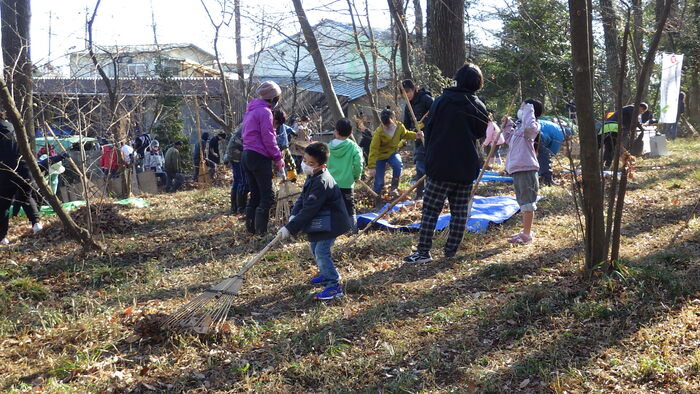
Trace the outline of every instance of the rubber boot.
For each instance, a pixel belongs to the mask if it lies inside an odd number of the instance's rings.
[[[267,232],[267,228],[269,219],[269,210],[264,209],[260,208],[256,208],[255,213],[255,221],[254,223],[255,233],[259,235],[263,235]]]
[[[379,209],[380,208],[385,204],[383,199],[380,194],[380,196],[376,197],[375,200],[375,209]]]
[[[398,189],[400,178],[396,177],[392,177],[390,189],[391,194],[395,196],[398,196]]]
[[[247,231],[251,234],[255,234],[256,232],[256,208],[252,207],[246,207],[245,214],[245,226]]]
[[[237,213],[241,214],[245,213],[246,205],[247,205],[248,193],[246,192],[240,192],[236,194],[238,209]]]

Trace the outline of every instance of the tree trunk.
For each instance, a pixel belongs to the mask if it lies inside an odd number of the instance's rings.
[[[127,198],[131,196],[131,182],[129,178],[130,170],[123,159],[121,152],[122,145],[127,142],[128,129],[123,131],[124,119],[128,114],[121,112],[119,104],[119,71],[116,59],[112,58],[112,63],[114,80],[110,80],[96,56],[94,52],[93,39],[93,26],[101,0],[97,0],[92,14],[90,18],[87,22],[88,46],[88,52],[91,59],[107,89],[110,105],[110,131],[114,140],[114,146],[119,152],[117,155],[119,166],[121,170],[122,197]]]
[[[690,82],[689,93],[687,96],[687,114],[691,121],[694,125],[700,125],[700,70],[694,68],[690,76]]]
[[[354,15],[353,9],[352,0],[347,0],[348,7],[351,18],[352,25],[353,31],[353,36],[356,48],[361,59],[365,70],[363,81],[364,88],[372,108],[377,108],[375,97],[370,86],[370,68],[365,54],[360,42],[357,28]],[[372,111],[377,121],[379,120],[376,111]]]
[[[616,12],[611,0],[599,0],[599,5],[602,18],[606,58],[606,66],[608,76],[612,89],[614,103],[617,97],[620,93],[618,84],[620,73],[620,58],[618,38],[617,17]]]
[[[403,12],[403,0],[387,0],[391,15],[394,20],[398,35],[398,40],[401,59],[403,79],[412,79],[412,74],[410,66],[409,49],[409,43],[408,34],[405,22],[405,16]]]
[[[464,8],[464,0],[427,0],[427,60],[438,68],[445,77],[453,78],[456,72],[465,62],[465,51]]]
[[[77,241],[87,250],[100,250],[103,248],[95,242],[88,231],[78,226],[72,219],[63,209],[61,204],[57,197],[46,182],[37,163],[28,139],[27,131],[24,124],[22,117],[15,104],[7,85],[4,80],[0,79],[0,98],[7,113],[7,117],[13,125],[15,129],[18,145],[22,157],[37,185],[40,191],[61,221],[65,229],[71,237]]]
[[[608,256],[612,244],[613,234],[613,226],[615,221],[615,217],[614,213],[617,206],[622,202],[616,200],[618,193],[618,177],[613,175],[608,192],[608,201],[606,219],[606,229],[605,242],[606,248],[605,255]],[[630,29],[631,17],[630,10],[628,10],[621,51],[620,64],[620,74],[617,83],[618,91],[623,91],[624,87],[625,76],[627,71],[627,53]],[[613,174],[617,174],[620,168],[620,159],[622,151],[622,138],[617,138],[613,159],[613,166],[612,168]],[[623,104],[622,95],[617,95],[615,103],[615,110],[618,114],[622,114]],[[613,266],[613,260],[609,260],[604,269],[609,272]],[[620,125],[618,122],[618,133],[622,133],[619,129]]]
[[[312,58],[322,86],[327,103],[335,119],[344,118],[344,114],[336,94],[322,56],[313,30],[307,18],[300,0],[293,0],[295,11],[305,38],[307,49]]]
[[[379,101],[378,90],[379,77],[378,72],[378,53],[373,29],[371,23],[369,11],[368,0],[365,0],[364,4],[365,6],[365,12],[367,25],[367,29],[369,34],[371,54],[372,56],[372,91],[374,96],[377,97],[377,101]],[[374,107],[376,108],[372,108],[372,113],[375,125],[380,122],[379,117],[378,108]]]
[[[413,0],[414,11],[415,19],[415,48],[420,48],[421,51],[425,51],[424,45],[423,28],[423,14],[421,2],[420,0]]]
[[[238,86],[240,98],[236,106],[236,121],[240,123],[242,121],[248,99],[248,92],[245,80],[245,72],[242,59],[241,21],[240,0],[234,0],[235,45],[236,57],[236,67],[238,78]]]
[[[595,130],[595,117],[593,105],[593,49],[594,39],[592,31],[592,7],[591,0],[569,0],[570,28],[570,38],[572,49],[572,65],[577,114],[580,137],[581,163],[583,182],[583,208],[585,219],[585,271],[589,276],[594,267],[605,260],[605,226],[603,214],[603,196],[598,155],[597,136]]]
[[[29,0],[2,0],[0,7],[0,11],[2,22],[1,28],[4,70],[4,76],[17,106],[22,115],[24,123],[29,129],[28,137],[33,151],[35,142],[32,97],[32,66],[30,52],[30,25],[31,13]]]
[[[658,19],[655,32],[649,45],[645,60],[639,74],[634,104],[636,109],[638,108],[647,90],[651,73],[654,65],[654,60],[671,8],[673,4],[673,0],[667,0]],[[621,174],[620,186],[617,201],[613,231],[610,260],[613,261],[619,258],[620,241],[623,210],[627,183],[627,168],[623,168]],[[628,148],[635,136],[634,130],[636,130],[639,121],[636,116],[632,118],[631,130],[624,132],[629,134],[626,139],[628,142]]]

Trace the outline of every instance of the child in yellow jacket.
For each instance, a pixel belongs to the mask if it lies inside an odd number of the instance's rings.
[[[399,148],[404,144],[406,140],[416,140],[416,138],[422,138],[422,132],[417,132],[408,131],[403,124],[395,120],[395,114],[391,109],[386,109],[381,112],[380,118],[382,123],[375,131],[370,147],[368,161],[369,175],[374,177],[374,183],[373,190],[380,195],[384,185],[384,179],[387,163],[392,167],[392,173],[391,190],[396,192],[403,166],[401,158],[398,152]]]

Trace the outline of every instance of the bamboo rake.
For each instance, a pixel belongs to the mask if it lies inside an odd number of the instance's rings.
[[[282,239],[277,235],[259,252],[247,262],[243,266],[236,274],[225,279],[219,283],[211,287],[165,319],[162,327],[169,329],[186,328],[201,334],[206,334],[221,327],[226,320],[230,309],[244,282],[244,276],[249,269],[261,260],[270,249]]]

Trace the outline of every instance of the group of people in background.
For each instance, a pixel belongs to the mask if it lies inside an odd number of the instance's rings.
[[[403,81],[402,87],[408,99],[402,122],[397,120],[395,112],[388,108],[379,113],[381,123],[375,130],[365,152],[352,138],[353,126],[348,119],[337,119],[333,139],[329,143],[313,142],[306,144],[299,170],[307,176],[302,191],[292,209],[289,221],[277,231],[282,240],[303,231],[308,235],[311,251],[319,273],[309,280],[312,284],[322,286],[323,290],[315,294],[315,298],[325,300],[344,296],[340,275],[333,262],[331,249],[337,237],[353,228],[355,207],[353,190],[366,165],[370,177],[374,177],[374,191],[378,194],[377,205],[381,204],[386,169],[391,166],[392,174],[389,191],[396,193],[403,167],[399,149],[408,141],[416,141],[414,153],[417,173],[413,181],[420,181],[425,174],[425,186],[417,192],[423,200],[422,216],[416,251],[403,260],[407,263],[425,263],[431,261],[432,238],[438,217],[447,199],[452,216],[443,255],[448,258],[454,257],[466,231],[471,188],[480,171],[482,164],[477,141],[486,137],[487,128],[498,129],[482,101],[475,94],[483,85],[483,77],[477,65],[466,64],[455,75],[456,86],[445,89],[435,101],[429,92],[418,88],[412,80]],[[256,90],[258,97],[249,102],[242,126],[229,141],[228,152],[234,174],[232,190],[232,210],[235,205],[233,195],[239,193],[242,179],[251,191],[245,210],[246,230],[252,234],[266,233],[273,196],[272,188],[273,171],[283,172],[290,164],[283,155],[295,133],[286,129],[280,131],[281,118],[276,108],[282,92],[275,82],[267,81]],[[543,112],[543,104],[536,100],[527,100],[519,107],[518,120],[504,119],[503,141],[509,145],[505,169],[513,176],[517,200],[523,212],[523,229],[508,240],[515,244],[530,244],[534,236],[531,229],[537,202],[539,166],[535,143],[542,127],[537,119]],[[235,203],[240,211],[240,198]],[[365,122],[357,122],[361,129]]]

